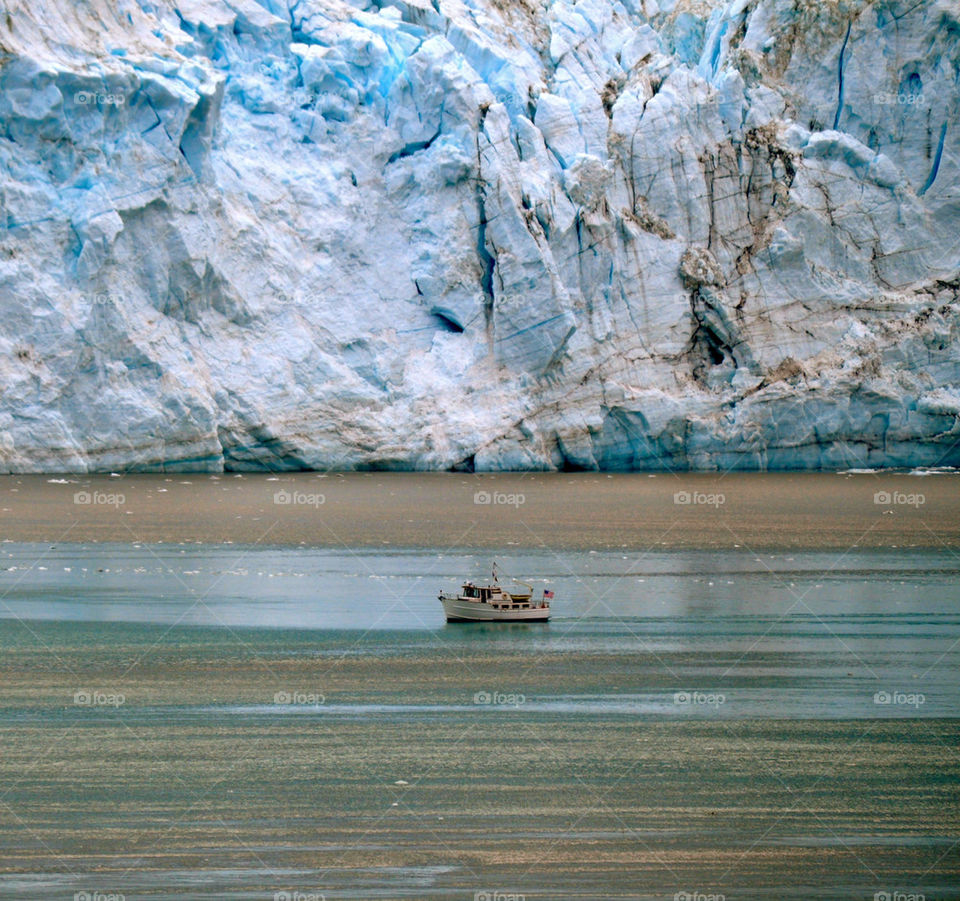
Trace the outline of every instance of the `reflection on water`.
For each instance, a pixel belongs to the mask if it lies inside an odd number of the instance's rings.
[[[695,671],[699,686],[728,685],[732,673],[741,679],[736,692],[726,688],[722,716],[953,716],[960,707],[960,692],[949,655],[960,634],[960,565],[954,554],[912,550],[768,554],[672,551],[633,556],[617,552],[536,552],[499,558],[502,579],[512,575],[557,593],[550,624],[445,624],[436,595],[441,588],[454,589],[462,579],[488,578],[490,559],[483,554],[354,551],[222,546],[23,545],[3,544],[5,569],[0,572],[0,618],[95,625],[113,623],[241,629],[278,633],[276,656],[304,653],[286,644],[278,629],[309,636],[311,656],[421,655],[440,647],[452,653],[499,653],[527,655],[580,652],[624,656],[686,655],[685,672]],[[527,711],[686,715],[700,711],[657,695],[630,699],[615,692],[605,699],[531,698]],[[924,703],[874,702],[872,691],[914,693],[922,682]],[[336,709],[326,708],[317,715],[331,717]]]
[[[308,550],[214,546],[64,545],[52,547],[4,542],[0,558],[0,591],[6,594],[0,615],[39,619],[140,622],[330,629],[433,629],[444,622],[436,597],[440,589],[455,589],[462,579],[487,580],[490,560],[478,554]],[[831,618],[840,625],[855,615],[863,627],[900,620],[906,638],[929,617],[950,616],[960,598],[960,558],[949,552],[913,551],[808,552],[784,555],[719,552],[670,551],[640,555],[591,552],[537,552],[499,558],[500,571],[531,582],[537,591],[549,585],[556,593],[553,624],[588,632],[608,620],[621,623],[665,622],[742,623],[788,614],[793,622]],[[530,634],[531,625],[471,626],[474,635]]]
[[[132,897],[270,898],[297,891],[332,898],[468,898],[502,889],[527,897],[664,898],[698,888],[730,898],[788,899],[872,897],[893,885],[916,883],[928,898],[957,898],[956,863],[960,628],[960,565],[952,554],[911,551],[754,555],[746,552],[532,553],[497,558],[501,571],[556,591],[550,624],[445,624],[436,594],[489,573],[487,555],[192,546],[30,546],[7,543],[0,550],[0,894],[17,899],[111,890]]]

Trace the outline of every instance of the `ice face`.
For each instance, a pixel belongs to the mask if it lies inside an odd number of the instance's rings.
[[[0,25],[6,59],[0,71],[0,167],[4,221],[0,244],[0,466],[3,470],[409,468],[786,468],[958,464],[960,397],[960,90],[960,16],[951,0],[914,5],[905,16],[884,0],[867,5],[805,2],[394,0],[383,2],[204,0],[116,3],[94,0],[84,4],[21,4]]]

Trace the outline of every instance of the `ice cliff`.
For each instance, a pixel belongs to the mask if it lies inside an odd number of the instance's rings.
[[[0,18],[0,466],[3,470],[387,468],[433,469],[670,468],[802,468],[960,463],[960,12],[956,0],[370,0],[7,0]]]

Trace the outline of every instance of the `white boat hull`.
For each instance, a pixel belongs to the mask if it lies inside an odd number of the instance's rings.
[[[487,603],[455,597],[442,597],[441,599],[447,622],[546,622],[550,615],[550,607],[539,607],[501,608]]]

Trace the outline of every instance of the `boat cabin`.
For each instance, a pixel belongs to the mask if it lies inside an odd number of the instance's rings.
[[[468,582],[463,584],[461,598],[478,600],[482,603],[505,603],[517,606],[528,605],[532,594],[513,594],[504,590],[499,584],[480,586]]]

